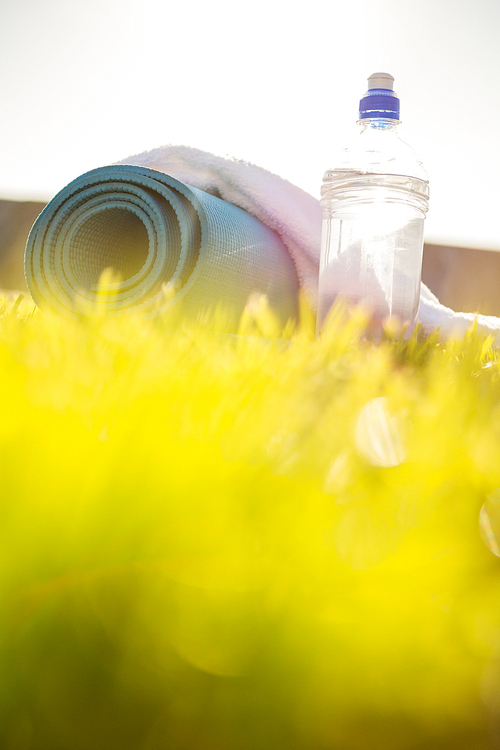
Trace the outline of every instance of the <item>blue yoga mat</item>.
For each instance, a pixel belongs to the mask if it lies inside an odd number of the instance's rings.
[[[238,207],[153,169],[128,165],[114,165],[93,170],[77,178],[57,194],[38,217],[29,235],[25,257],[25,273],[29,291],[37,305],[63,312],[81,314],[96,307],[97,302],[110,312],[123,313],[135,310],[150,316],[160,315],[174,305],[181,305],[183,314],[196,318],[218,307],[226,312],[226,330],[235,331],[247,299],[254,293],[265,294],[281,325],[297,317],[299,285],[294,265],[281,239],[265,225]],[[109,267],[113,272],[112,280],[104,285],[102,274]]]

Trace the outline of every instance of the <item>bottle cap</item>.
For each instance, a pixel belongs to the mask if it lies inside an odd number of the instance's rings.
[[[378,118],[399,120],[400,108],[400,103],[397,95],[393,90],[393,86],[394,78],[389,73],[378,72],[371,75],[368,79],[368,90],[364,96],[360,101],[359,110],[359,120]]]

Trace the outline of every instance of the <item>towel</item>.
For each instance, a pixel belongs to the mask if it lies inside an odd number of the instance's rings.
[[[176,180],[197,196],[212,196],[232,206],[237,207],[271,231],[270,237],[278,238],[288,257],[292,262],[298,281],[314,310],[317,308],[317,291],[321,237],[321,210],[319,200],[287,181],[258,166],[240,160],[223,158],[187,146],[164,146],[153,150],[126,158],[117,164],[123,167],[142,167],[163,173],[162,180]],[[500,318],[454,311],[442,305],[427,287],[422,283],[419,312],[419,321],[426,332],[439,328],[443,337],[454,335],[460,336],[476,322],[479,331],[492,335],[500,341]],[[29,288],[37,302],[51,285],[49,296],[53,294],[55,285],[50,275],[59,271],[51,258],[55,251],[52,244],[47,251],[50,256],[42,273],[39,259],[44,253],[39,227],[28,244],[26,255],[26,274]],[[223,302],[227,290],[219,287],[220,275],[205,274],[206,289],[199,299],[193,295],[191,308],[215,298]],[[295,276],[287,266],[278,285],[286,298],[294,298],[296,293]],[[260,264],[285,265],[282,251],[261,248]],[[240,296],[242,300],[254,284],[245,280],[240,273],[239,283],[243,285]],[[211,256],[225,264],[226,255],[212,246]],[[295,313],[295,303],[290,302],[281,317]],[[137,304],[133,295],[123,299],[124,306]],[[152,305],[146,301],[138,305],[148,309]],[[221,242],[220,234],[211,239],[214,243]],[[156,312],[163,309],[156,298]],[[288,282],[292,283],[291,291],[283,288]],[[233,285],[236,279],[230,283],[231,293],[235,294]],[[104,174],[95,169],[90,175]],[[222,266],[218,272],[226,273]]]
[[[80,313],[99,304],[105,311],[122,314],[135,310],[150,316],[158,316],[174,305],[180,306],[183,315],[199,320],[210,312],[216,314],[219,330],[235,333],[245,306],[252,294],[265,295],[281,327],[298,317],[299,283],[293,262],[279,235],[252,215],[233,204],[154,169],[120,164],[93,170],[79,177],[58,193],[40,214],[29,235],[25,257],[25,272],[29,290],[36,304],[65,312]],[[113,269],[113,276],[103,274],[109,268]]]
[[[463,312],[456,312],[440,303],[436,296],[422,283],[421,289],[418,319],[424,331],[431,332],[438,328],[443,339],[451,336],[460,338],[475,324],[479,332],[492,337],[496,345],[500,344],[500,318],[473,313]]]
[[[321,210],[319,201],[299,188],[260,167],[235,159],[224,159],[196,149],[182,146],[164,146],[123,160],[123,163],[153,166],[208,192],[215,194],[236,205],[258,218],[281,237],[295,264],[301,285],[313,308],[317,310],[317,291],[321,238]],[[424,331],[430,332],[439,327],[443,338],[452,336],[462,336],[475,322],[479,331],[492,335],[500,342],[500,318],[464,312],[456,312],[442,305],[428,288],[422,283],[418,319]]]

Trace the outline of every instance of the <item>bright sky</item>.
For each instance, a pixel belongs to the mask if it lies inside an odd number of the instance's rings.
[[[281,175],[317,197],[324,171],[333,165],[333,157],[355,125],[358,104],[370,74],[379,70],[391,72],[401,103],[401,134],[420,154],[429,175],[431,200],[426,226],[426,241],[500,250],[500,0],[335,0],[302,2],[259,0],[241,4],[232,0],[167,0],[2,0],[0,7],[0,198],[47,199],[82,172],[164,144],[183,144],[250,161]]]

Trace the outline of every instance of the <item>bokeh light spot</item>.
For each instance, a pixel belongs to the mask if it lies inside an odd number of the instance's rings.
[[[479,525],[481,537],[483,541],[490,551],[498,557],[500,557],[500,488],[489,495],[482,507],[479,514]]]
[[[356,423],[355,434],[356,447],[361,456],[376,466],[391,467],[402,463],[406,456],[406,448],[404,442],[404,413],[392,414],[388,407],[387,397],[379,397],[370,401],[361,409]]]

